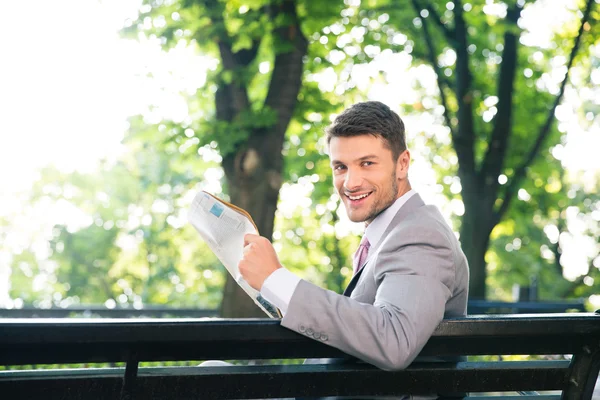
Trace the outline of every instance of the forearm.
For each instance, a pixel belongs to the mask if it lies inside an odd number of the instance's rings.
[[[397,305],[406,303],[395,299],[376,301],[374,305],[360,303],[353,299],[317,287],[303,280],[298,286],[290,304],[287,314],[282,321],[282,325],[314,339],[318,336],[320,340],[347,353],[383,369],[392,370],[405,368],[414,360],[443,317],[445,298],[444,289],[427,291],[432,293],[427,300],[413,298],[414,307],[404,307]],[[422,297],[421,285],[413,279],[409,284],[393,283],[398,294],[411,296],[418,291]],[[422,280],[427,278],[417,277]]]

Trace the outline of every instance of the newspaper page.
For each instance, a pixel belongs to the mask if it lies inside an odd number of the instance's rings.
[[[260,292],[251,287],[243,278],[239,272],[238,265],[243,256],[244,238],[246,233],[258,234],[258,231],[250,216],[242,210],[211,195],[204,191],[200,191],[194,198],[188,215],[188,219],[213,252],[222,263],[238,284],[269,317],[276,318],[282,318],[279,310],[260,296]]]

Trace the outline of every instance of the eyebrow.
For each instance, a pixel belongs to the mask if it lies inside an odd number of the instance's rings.
[[[376,159],[380,158],[378,156],[374,154],[370,154],[362,157],[357,160],[358,161],[364,161],[370,159]]]
[[[376,159],[380,158],[376,155],[374,154],[370,154],[361,157],[354,161],[359,162],[361,162],[372,159]],[[344,162],[337,160],[332,160],[330,164],[332,165],[345,164]]]

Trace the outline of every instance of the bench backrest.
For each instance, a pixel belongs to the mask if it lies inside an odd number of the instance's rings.
[[[452,393],[506,390],[562,390],[563,398],[590,399],[600,365],[600,315],[589,313],[570,314],[502,315],[485,315],[445,320],[440,324],[423,350],[420,356],[507,355],[573,355],[572,360],[509,362],[500,361],[423,364],[415,363],[405,371],[385,372],[364,364],[257,366],[253,367],[165,369],[138,369],[139,362],[148,361],[276,359],[291,359],[332,357],[348,358],[340,351],[280,327],[277,320],[231,320],[215,319],[193,320],[115,320],[57,319],[0,320],[0,365],[58,364],[63,363],[127,362],[126,370],[3,372],[0,376],[0,389],[27,391],[33,399],[37,389],[41,398],[52,398],[49,393],[71,390],[72,398],[93,398],[86,390],[96,390],[97,394],[119,390],[125,398],[138,397],[166,398],[180,391],[183,399],[210,394],[210,398],[259,398],[295,396],[421,393],[428,391]]]
[[[74,305],[67,308],[56,307],[43,309],[27,306],[22,308],[0,309],[0,318],[62,318],[75,317],[124,318],[216,318],[220,312],[216,309],[180,308],[146,305],[141,309],[116,307],[110,310],[103,305]],[[526,301],[508,302],[488,300],[469,299],[467,306],[468,314],[512,314],[545,313],[586,312],[585,299],[546,301]]]

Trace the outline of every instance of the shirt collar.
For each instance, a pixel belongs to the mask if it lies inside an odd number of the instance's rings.
[[[367,227],[364,235],[366,235],[369,241],[371,247],[376,247],[382,236],[394,217],[400,209],[416,192],[412,189],[411,189],[400,197],[390,206],[377,216]]]

